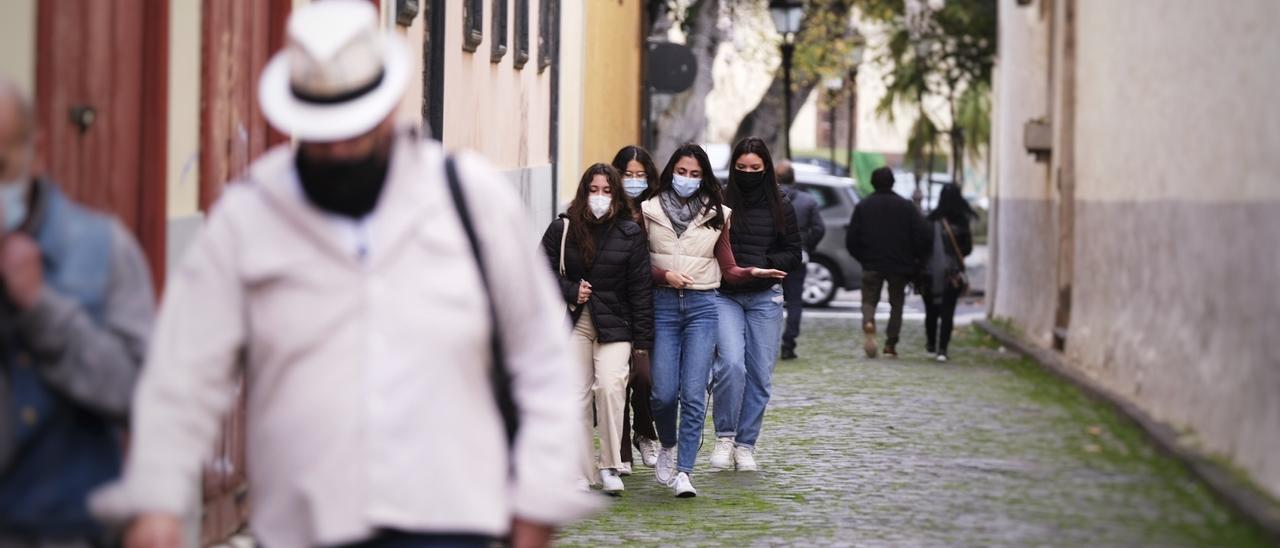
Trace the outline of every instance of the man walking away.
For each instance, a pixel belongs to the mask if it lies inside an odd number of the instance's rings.
[[[90,491],[119,476],[122,457],[121,434],[153,321],[154,296],[146,261],[134,237],[116,219],[75,205],[53,182],[31,176],[36,134],[32,105],[10,82],[0,79],[0,281],[0,452],[0,547],[77,546],[114,545],[111,534],[89,516],[87,501]]]
[[[884,351],[885,357],[897,357],[896,346],[900,334],[906,286],[913,275],[921,269],[923,261],[929,255],[931,242],[927,225],[918,208],[910,201],[893,192],[894,175],[888,167],[882,167],[872,173],[871,180],[874,192],[855,207],[846,236],[846,246],[850,254],[864,267],[861,287],[864,342],[864,349],[868,357],[874,358],[877,353],[875,314],[883,286],[887,283],[891,310],[886,333]]]
[[[259,98],[266,120],[299,143],[276,147],[255,161],[242,181],[228,186],[167,287],[149,357],[137,392],[132,443],[123,481],[93,496],[93,508],[105,517],[131,521],[125,546],[176,548],[181,543],[179,519],[198,498],[200,462],[212,449],[221,416],[232,407],[237,370],[248,376],[247,456],[251,527],[261,545],[276,548],[331,546],[486,546],[508,534],[516,547],[546,546],[556,526],[582,516],[596,505],[593,496],[575,489],[582,424],[563,305],[542,255],[527,244],[531,231],[517,195],[503,177],[474,156],[447,157],[442,147],[394,124],[395,111],[413,74],[406,43],[380,29],[377,8],[362,0],[330,0],[304,5],[289,17],[286,49],[271,60],[260,78]]]
[[[784,160],[775,165],[775,173],[784,194],[794,207],[803,246],[803,260],[801,266],[793,272],[789,272],[783,283],[786,314],[786,325],[783,337],[781,359],[786,360],[796,359],[796,340],[800,332],[803,304],[803,292],[807,270],[806,266],[826,232],[826,228],[816,199],[796,186],[794,171],[790,161]]]

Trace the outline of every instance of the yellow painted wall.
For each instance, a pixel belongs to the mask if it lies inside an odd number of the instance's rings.
[[[582,32],[585,38],[585,53],[583,79],[582,155],[579,162],[578,175],[591,164],[611,161],[617,150],[626,145],[639,144],[641,137],[641,114],[642,84],[641,79],[643,4],[642,0],[587,0],[585,23]]]
[[[6,0],[0,3],[0,74],[16,82],[19,87],[29,94],[33,92],[35,85],[36,0]]]

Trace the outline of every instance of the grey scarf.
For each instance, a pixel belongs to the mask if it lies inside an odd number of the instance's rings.
[[[692,197],[685,203],[681,203],[681,199],[671,189],[659,195],[660,202],[664,211],[671,222],[678,238],[687,230],[689,225],[701,213],[705,206],[705,199],[699,194]]]

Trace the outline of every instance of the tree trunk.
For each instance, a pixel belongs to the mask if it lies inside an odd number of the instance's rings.
[[[779,67],[769,88],[759,104],[742,119],[735,133],[734,143],[746,137],[755,136],[770,144],[772,155],[777,159],[783,158],[784,136],[782,112],[784,107],[783,89],[784,85],[783,71]],[[793,86],[796,88],[791,100],[791,110],[788,114],[788,122],[793,122],[797,113],[802,107],[816,85],[816,81],[797,82],[793,71]]]
[[[706,98],[714,86],[712,68],[716,53],[723,37],[717,25],[720,14],[720,0],[698,0],[690,10],[693,23],[689,31],[686,43],[690,48],[697,62],[697,72],[693,85],[687,90],[676,95],[665,94],[653,96],[653,132],[650,151],[659,168],[664,167],[667,160],[678,146],[691,142],[698,142],[703,138],[707,124]],[[668,24],[654,24],[654,36],[665,35]]]

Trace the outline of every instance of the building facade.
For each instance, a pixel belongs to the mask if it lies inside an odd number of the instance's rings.
[[[1273,494],[1280,493],[1280,371],[1272,339],[1280,327],[1280,258],[1274,243],[1280,223],[1280,116],[1271,106],[1280,83],[1280,38],[1272,27],[1280,18],[1280,4],[1269,0],[1241,0],[1224,5],[1186,0],[1002,0],[994,109],[995,202],[987,303],[991,316],[1007,319],[1032,341],[1062,351],[1070,364],[1159,419],[1187,433],[1187,442],[1232,461]]]
[[[290,140],[269,128],[257,106],[258,76],[272,54],[283,46],[285,22],[291,10],[312,0],[132,0],[70,1],[8,0],[0,4],[0,71],[35,97],[46,142],[36,168],[60,181],[73,197],[120,217],[139,237],[161,291],[166,272],[178,260],[225,187],[267,148]],[[617,148],[640,141],[644,10],[640,0],[369,0],[379,6],[385,27],[403,35],[411,48],[418,75],[397,112],[403,123],[424,128],[451,150],[472,150],[484,156],[517,187],[538,229],[566,205],[586,165],[611,159]],[[228,417],[221,440],[204,476],[202,543],[212,543],[239,529],[247,515],[243,449],[243,411]],[[532,246],[540,231],[526,235]]]

